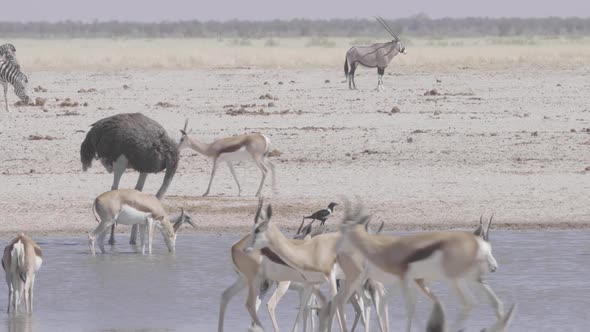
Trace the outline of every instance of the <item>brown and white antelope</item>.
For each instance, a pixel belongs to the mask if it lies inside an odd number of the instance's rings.
[[[313,286],[324,283],[323,275],[314,272],[300,273],[290,267],[277,255],[267,246],[259,250],[251,250],[245,253],[245,250],[251,242],[252,235],[248,234],[234,244],[231,248],[231,258],[234,268],[238,275],[238,279],[223,292],[220,307],[218,326],[218,332],[222,332],[226,308],[231,299],[244,288],[248,288],[248,297],[246,303],[246,307],[252,319],[253,328],[262,326],[257,314],[257,308],[260,303],[257,299],[263,282],[267,281],[278,282],[277,287],[267,304],[270,317],[275,331],[279,330],[275,312],[276,306],[286,291],[291,288],[298,290],[300,301],[299,311],[293,329],[296,330],[300,320],[306,321],[307,312],[303,311],[307,308],[305,300],[311,292],[322,298],[321,294]],[[258,210],[254,219],[255,225],[261,222],[268,221],[272,216],[272,211],[269,206],[265,211],[262,205],[262,200],[259,200]],[[295,245],[304,244],[306,240],[287,239]],[[297,287],[291,283],[301,284]]]
[[[441,279],[447,281],[451,287],[455,289],[464,307],[451,330],[461,329],[473,305],[465,295],[465,281],[484,293],[494,308],[499,323],[504,319],[503,305],[485,280],[486,274],[496,271],[498,265],[492,254],[489,233],[492,217],[484,230],[482,218],[476,232],[449,231],[424,233],[406,236],[373,236],[368,234],[362,225],[370,218],[359,207],[352,211],[347,202],[346,212],[341,228],[342,238],[337,248],[354,248],[365,256],[370,269],[381,273],[374,273],[373,277],[383,282],[391,283],[401,279],[402,289],[405,297],[408,314],[407,331],[410,331],[416,299],[416,289],[413,285],[414,281],[434,301],[435,297],[426,286],[430,282]]]
[[[185,221],[195,228],[197,227],[192,221],[190,216],[181,209],[181,215],[173,225],[170,218],[166,213],[160,201],[156,196],[147,194],[133,189],[121,189],[106,192],[98,196],[95,200],[93,206],[93,211],[99,224],[95,230],[89,234],[89,244],[92,255],[95,255],[95,240],[97,236],[101,252],[105,253],[104,246],[104,239],[110,226],[116,224],[133,225],[138,224],[140,227],[142,253],[145,253],[145,239],[147,230],[148,250],[149,255],[152,251],[153,227],[160,229],[170,253],[175,251],[175,243],[178,232]]]
[[[35,274],[42,265],[42,256],[41,249],[30,237],[20,232],[15,239],[14,239],[5,247],[2,259],[2,266],[6,274],[6,280],[9,290],[7,312],[17,312],[21,302],[22,296],[24,295],[26,310],[29,314],[33,312],[33,291],[35,279]]]
[[[188,121],[187,119],[183,130],[181,130],[182,135],[179,145],[179,150],[190,148],[202,155],[213,159],[213,165],[211,175],[207,189],[203,196],[209,195],[214,176],[220,163],[225,162],[229,169],[238,187],[238,196],[241,195],[241,188],[233,167],[234,162],[249,160],[253,161],[262,173],[262,178],[256,196],[260,196],[268,171],[272,172],[272,183],[273,191],[276,191],[275,165],[268,158],[268,154],[270,150],[270,140],[267,136],[260,133],[255,133],[239,135],[230,137],[220,138],[209,144],[200,141],[186,132]]]

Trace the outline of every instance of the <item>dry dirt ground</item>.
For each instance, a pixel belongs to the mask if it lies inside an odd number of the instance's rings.
[[[30,87],[45,87],[32,95],[48,99],[44,107],[12,107],[12,113],[0,112],[0,234],[24,231],[34,234],[83,234],[97,226],[90,209],[94,198],[111,187],[112,178],[97,161],[87,174],[82,172],[78,150],[92,122],[120,112],[141,112],[159,121],[176,141],[185,118],[190,118],[189,131],[206,141],[234,134],[259,131],[269,136],[278,155],[271,158],[276,166],[278,194],[273,194],[268,180],[264,194],[275,210],[274,220],[287,229],[297,228],[302,216],[326,206],[331,201],[343,203],[343,197],[360,197],[377,221],[384,221],[387,230],[473,228],[481,214],[495,213],[495,228],[538,229],[589,228],[590,208],[588,204],[590,153],[590,70],[518,70],[490,71],[460,70],[444,73],[406,73],[385,76],[386,92],[375,92],[376,72],[362,68],[357,71],[357,91],[348,91],[341,70],[232,69],[218,70],[87,72],[31,72]],[[261,174],[252,164],[240,163],[236,168],[244,192],[237,198],[237,189],[226,167],[221,167],[214,182],[211,197],[203,198],[212,163],[193,151],[184,150],[178,172],[164,202],[173,210],[185,206],[199,223],[199,232],[245,232],[252,224],[257,201],[254,196]],[[148,176],[145,191],[155,193],[161,184],[162,174]],[[138,174],[129,170],[123,177],[121,187],[134,187]],[[343,210],[339,205],[330,227],[335,228]],[[80,106],[59,106],[67,98]],[[439,94],[425,96],[433,88]],[[268,93],[274,99],[259,99]],[[17,100],[11,92],[11,104]]]

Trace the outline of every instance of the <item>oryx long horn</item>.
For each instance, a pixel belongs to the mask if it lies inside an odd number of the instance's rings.
[[[379,16],[375,16],[375,17],[384,27],[397,41],[400,41],[399,37],[396,35],[385,21],[384,19]]]

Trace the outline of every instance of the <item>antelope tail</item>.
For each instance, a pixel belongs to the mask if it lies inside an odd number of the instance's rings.
[[[348,77],[349,69],[348,59],[346,58],[345,57],[344,69],[345,77]]]
[[[25,254],[24,245],[21,240],[20,240],[13,245],[12,256],[14,262],[16,263],[17,271],[16,271],[23,282],[26,282],[25,256]]]

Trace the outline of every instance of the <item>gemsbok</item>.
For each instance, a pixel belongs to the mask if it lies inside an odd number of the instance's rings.
[[[147,230],[148,253],[152,254],[152,244],[154,227],[160,229],[166,244],[170,252],[174,252],[177,234],[184,222],[189,223],[192,227],[197,228],[195,224],[192,222],[191,217],[182,210],[180,217],[172,224],[171,219],[166,213],[160,201],[156,196],[147,194],[133,189],[120,189],[106,192],[98,196],[95,200],[93,206],[93,212],[99,224],[95,230],[88,235],[90,249],[93,256],[95,255],[95,241],[98,235],[99,247],[104,254],[104,239],[109,228],[115,224],[133,225],[138,224],[140,228],[142,253],[145,253],[145,239]]]
[[[377,91],[384,90],[383,83],[383,76],[386,68],[394,57],[399,53],[406,54],[405,45],[381,17],[375,17],[390,34],[394,38],[392,41],[384,43],[377,43],[367,46],[352,46],[347,52],[345,58],[344,69],[345,75],[348,81],[349,89],[357,89],[354,78],[356,69],[359,64],[365,67],[372,68],[377,68],[378,74],[378,80]]]
[[[20,232],[15,239],[14,239],[5,247],[2,259],[2,266],[6,274],[6,281],[9,289],[7,313],[11,312],[15,313],[18,311],[23,294],[24,295],[26,310],[29,314],[33,312],[33,291],[36,273],[42,265],[42,257],[41,248],[28,236]]]
[[[233,167],[233,162],[252,160],[262,173],[262,178],[256,196],[260,196],[268,171],[272,172],[272,190],[276,192],[276,187],[275,166],[268,158],[270,147],[270,140],[267,136],[260,133],[255,133],[239,135],[230,137],[220,138],[209,144],[200,141],[193,136],[187,134],[188,118],[182,131],[181,129],[182,136],[179,145],[179,150],[190,148],[202,155],[213,159],[213,165],[211,175],[207,189],[203,196],[208,196],[217,169],[220,163],[225,162],[227,165],[238,187],[238,196],[241,196],[241,188]]]
[[[402,290],[405,298],[408,315],[407,331],[411,331],[411,327],[417,292],[414,282],[434,301],[435,297],[425,285],[439,279],[446,280],[451,287],[456,290],[463,307],[451,331],[461,330],[473,305],[464,294],[464,283],[468,282],[484,294],[494,308],[498,321],[495,326],[505,319],[503,305],[485,280],[486,274],[496,271],[498,265],[492,254],[489,238],[489,232],[493,216],[484,229],[482,217],[476,232],[451,231],[431,232],[405,236],[369,235],[363,225],[370,217],[363,212],[361,205],[353,211],[348,202],[340,231],[342,235],[338,248],[354,248],[365,257],[369,265],[369,269],[380,272],[373,275],[375,279],[389,284],[401,279]]]

